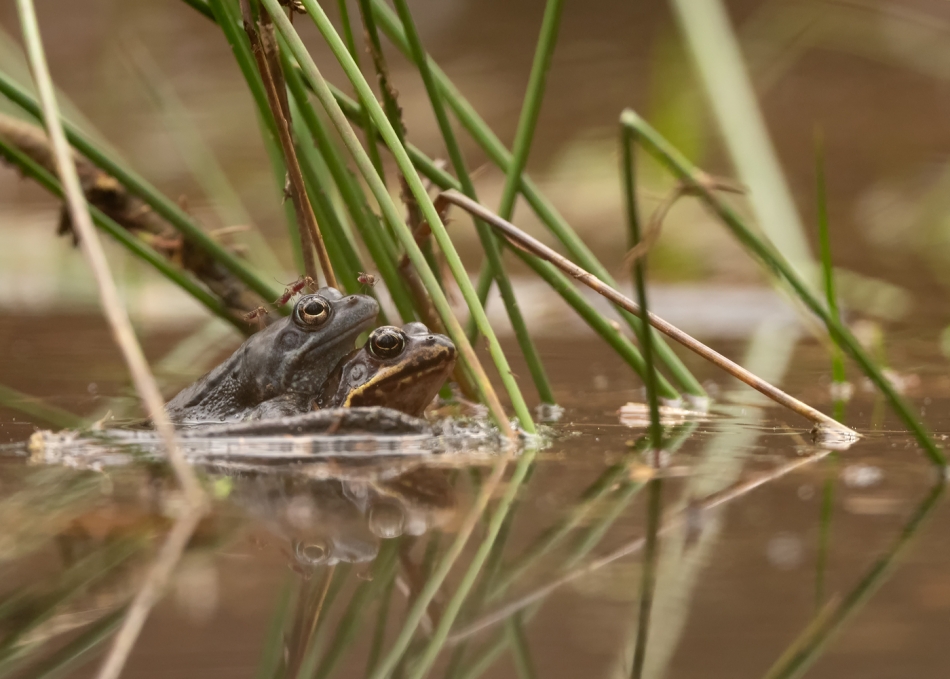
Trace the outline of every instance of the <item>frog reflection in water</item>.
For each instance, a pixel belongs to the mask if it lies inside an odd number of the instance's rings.
[[[377,557],[380,541],[404,535],[417,536],[446,524],[455,515],[456,499],[447,469],[417,468],[394,475],[388,463],[381,478],[374,478],[368,469],[349,479],[309,479],[305,465],[275,479],[268,476],[252,476],[239,479],[241,492],[232,493],[232,497],[240,497],[251,513],[265,520],[270,531],[290,541],[296,566],[309,570],[342,562],[359,563],[371,561]],[[330,420],[349,408],[390,408],[414,417],[420,417],[454,367],[457,351],[447,336],[430,333],[422,323],[409,323],[401,329],[387,325],[372,331],[364,347],[354,351],[341,360],[312,404]],[[247,428],[267,425],[262,422],[232,425]]]
[[[233,484],[229,499],[264,526],[268,532],[289,546],[289,556],[298,566],[308,569],[343,563],[366,563],[376,559],[382,541],[404,535],[419,536],[449,524],[456,515],[457,501],[450,469],[419,467],[395,474],[388,470],[368,468],[353,471],[340,478],[311,478],[305,466],[295,469],[279,470],[264,474],[243,474],[229,478]]]
[[[373,331],[363,348],[354,351],[344,358],[329,377],[314,403],[315,407],[321,409],[384,406],[417,417],[421,416],[453,369],[457,354],[454,344],[445,336],[432,333],[422,323],[408,323],[401,329],[391,326],[383,326]]]
[[[338,362],[351,351],[357,335],[371,327],[380,309],[373,298],[363,295],[345,296],[334,288],[322,288],[317,293],[303,296],[297,301],[290,317],[281,319],[249,338],[227,360],[173,398],[166,406],[169,417],[178,424],[195,424],[201,422],[267,418],[273,416],[305,412]]]

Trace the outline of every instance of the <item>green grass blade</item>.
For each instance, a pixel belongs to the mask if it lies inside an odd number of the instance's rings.
[[[443,647],[453,624],[491,551],[500,530],[534,460],[537,451],[532,448],[523,453],[517,464],[503,496],[499,501],[485,531],[485,535],[452,597],[443,609],[442,616],[420,658],[414,664],[408,679],[420,679],[426,675]],[[383,679],[382,676],[373,679]]]
[[[522,194],[542,222],[580,265],[614,288],[618,288],[617,283],[562,216],[556,210],[527,175],[522,174],[520,187]],[[512,155],[446,75],[430,57],[429,67],[447,103],[464,128],[495,165],[508,175],[512,162]],[[706,394],[701,385],[667,344],[661,340],[657,345],[658,355],[687,393],[705,399]],[[380,27],[397,48],[411,59],[411,54],[407,39],[398,18],[383,0],[373,0],[373,10]],[[618,309],[619,314],[637,335],[641,334],[643,323],[634,315]],[[358,121],[362,109],[354,101],[349,108],[342,100],[348,99],[342,93],[336,92],[351,120]],[[422,153],[414,155],[414,162],[423,163]]]
[[[516,132],[512,153],[512,158],[509,164],[498,213],[503,219],[510,220],[513,215],[515,203],[520,187],[522,174],[525,169],[544,94],[546,81],[557,40],[564,0],[548,0],[545,9],[540,34]]]
[[[276,601],[276,605],[268,626],[264,642],[262,655],[255,675],[256,679],[274,679],[283,660],[284,648],[284,634],[291,602],[293,588],[289,580],[282,585]]]
[[[280,293],[265,282],[248,267],[246,263],[230,252],[201,229],[176,203],[163,194],[142,176],[113,158],[68,120],[62,120],[63,126],[68,140],[73,147],[101,169],[113,177],[131,192],[143,199],[156,212],[180,232],[206,251],[252,290],[266,299],[273,299]],[[41,112],[35,98],[0,71],[0,92],[37,120],[42,120]]]
[[[80,428],[84,423],[84,419],[72,413],[46,403],[41,399],[26,394],[0,383],[0,403],[3,407],[16,410],[36,419],[46,422],[58,428]]]
[[[521,182],[521,177],[526,165],[543,97],[547,75],[556,44],[563,4],[562,0],[548,0],[546,5],[528,84],[521,111],[514,141],[511,161],[507,170],[498,213],[502,218],[511,221]],[[477,289],[480,301],[484,304],[489,290],[492,278],[490,270],[486,266],[479,275]],[[476,329],[470,325],[469,336],[474,338]],[[404,20],[403,26],[404,32],[406,28]]]
[[[353,177],[333,142],[323,122],[310,104],[301,74],[285,59],[289,49],[282,40],[281,50],[287,84],[293,98],[298,104],[300,116],[330,172],[356,228],[374,261],[400,315],[405,322],[415,319],[412,300],[397,270],[395,248],[371,210],[362,189]]]
[[[276,123],[268,105],[263,83],[252,54],[249,40],[239,17],[239,11],[236,3],[223,0],[209,0],[210,18],[217,23],[222,30],[253,99],[256,107],[262,139],[270,161],[278,194],[282,196],[286,178],[286,168],[277,135]],[[292,204],[286,200],[282,206],[291,250],[298,271],[304,271],[304,258],[298,233],[295,213]]]
[[[177,150],[192,176],[209,199],[222,224],[226,226],[237,225],[253,226],[253,220],[240,195],[194,122],[186,106],[177,95],[173,86],[144,46],[137,43],[123,43],[123,50],[130,69],[138,75],[137,80],[161,116]],[[258,261],[258,266],[264,270],[281,271],[281,264],[267,242],[256,229],[250,229],[245,236],[253,239],[249,249]]]
[[[45,660],[37,667],[30,668],[29,676],[33,679],[56,679],[76,670],[90,659],[90,653],[103,645],[120,625],[127,611],[127,607],[122,607],[97,621],[79,636]]]
[[[808,244],[800,218],[760,110],[740,49],[723,0],[696,2],[689,0],[671,0],[671,4],[710,102],[728,151],[741,181],[750,188],[748,197],[761,229],[783,254],[798,275],[810,282],[815,271]]]
[[[838,470],[837,458],[834,454],[828,457],[826,476],[823,486],[820,513],[820,519],[818,545],[818,551],[816,559],[815,597],[816,613],[820,611],[825,601],[825,587],[827,568],[831,546],[831,534],[834,505],[836,481]]]
[[[392,594],[395,587],[395,578],[392,578],[387,584],[381,596],[369,652],[367,656],[367,660],[365,676],[369,677],[377,665],[382,652],[383,645],[385,641],[386,625],[388,621],[389,611],[392,600]]]
[[[627,220],[630,237],[630,247],[633,248],[641,242],[641,232],[636,190],[634,159],[633,153],[634,133],[627,127],[621,125],[621,140],[623,184]],[[657,390],[657,373],[653,362],[654,350],[654,329],[647,323],[642,336],[642,349],[645,366],[645,375],[644,380],[650,415],[650,430],[653,454],[658,457],[654,460],[654,467],[659,467],[658,455],[661,447],[663,434],[660,420]],[[639,305],[644,318],[649,316],[646,287],[646,258],[642,257],[635,260],[633,267],[633,274]]]
[[[191,7],[207,18],[213,21],[215,20],[214,14],[208,4],[205,0],[183,0],[183,2]]]
[[[828,614],[816,620],[818,624],[811,624],[796,638],[771,669],[764,675],[764,679],[789,679],[802,676],[825,649],[832,638],[844,625],[874,594],[889,578],[896,563],[906,550],[928,517],[938,505],[938,501],[944,492],[945,483],[937,483],[907,522],[901,532],[888,551],[877,560],[852,590]]]
[[[592,306],[582,294],[578,292],[574,284],[553,265],[513,248],[513,253],[538,274],[575,310],[582,319],[621,356],[641,378],[645,375],[643,358],[635,345],[611,322]],[[417,147],[409,144],[407,148],[413,163],[428,179],[441,189],[453,189],[464,192],[460,182],[437,165]],[[362,108],[354,101],[338,90],[334,90],[334,96],[349,119],[359,124]],[[662,375],[658,375],[659,392],[664,399],[673,400],[680,398],[678,392]],[[662,349],[666,344],[658,343],[657,348]],[[639,322],[635,316],[628,314]]]
[[[331,675],[343,658],[345,652],[356,639],[363,614],[367,606],[379,596],[394,581],[400,545],[400,540],[387,540],[383,544],[373,565],[371,581],[361,583],[351,598],[347,608],[337,625],[337,630],[327,652],[313,676],[313,679],[325,679]]]
[[[363,111],[363,122],[361,126],[365,132],[367,151],[378,174],[384,178],[384,168],[378,146],[376,129],[367,111]],[[343,30],[343,35],[347,48],[357,67],[361,68],[358,48],[353,32],[347,0],[338,0],[338,10]]]
[[[497,282],[510,321],[542,403],[554,404],[554,396],[540,357],[532,340],[516,299],[513,287],[505,272],[498,239],[483,221],[474,219],[475,225],[486,256],[488,269]],[[441,93],[430,71],[426,54],[405,0],[395,0],[396,7],[409,41],[414,61],[425,86],[444,142],[463,193],[472,199],[477,200],[475,188],[467,169],[461,149],[456,138],[443,103]],[[530,134],[526,134],[528,141],[523,143],[526,149],[530,146]],[[556,4],[560,5],[560,0],[556,0]],[[474,341],[470,332],[470,340]]]
[[[824,145],[820,135],[816,131],[815,146],[816,194],[819,247],[825,296],[829,312],[837,321],[841,320],[838,306],[831,249],[824,163]],[[843,358],[843,352],[838,345],[834,344],[832,350],[832,374],[833,382],[839,385],[846,382],[846,373]],[[840,414],[836,412],[836,419],[841,419]],[[839,406],[836,399],[836,410]]]
[[[277,0],[263,0],[275,23],[288,43],[318,97],[360,168],[388,222],[395,230],[469,370],[475,375],[478,388],[498,425],[504,429],[509,428],[502,408],[441,288],[408,227],[400,216],[393,201],[375,171],[369,158],[336,102],[326,83],[293,27],[282,11]],[[530,433],[534,433],[534,425],[503,352],[471,285],[468,276],[434,207],[405,150],[399,143],[395,132],[329,20],[314,0],[303,0],[309,15],[325,38],[367,107],[406,179],[441,249],[471,312],[477,318],[481,331],[488,341],[490,352],[522,427]]]
[[[244,334],[248,332],[248,326],[231,315],[224,304],[217,298],[144,242],[122,227],[90,203],[89,209],[94,223],[117,241],[134,256],[149,264],[170,281],[179,287],[216,315],[226,320]],[[34,180],[55,196],[62,198],[62,189],[58,180],[44,168],[40,166],[31,158],[0,138],[0,154],[15,164],[28,176]]]
[[[737,213],[714,193],[703,180],[704,175],[687,160],[647,123],[631,110],[622,113],[622,122],[636,133],[641,144],[679,179],[691,187],[716,214],[742,245],[752,252],[765,268],[787,283],[798,298],[817,316],[824,322],[833,340],[846,351],[868,377],[887,398],[893,408],[908,429],[913,434],[932,462],[942,467],[946,467],[946,458],[914,413],[910,405],[895,389],[849,330],[829,313],[824,303],[812,292],[810,287],[771,245],[752,232]]]
[[[639,593],[638,620],[633,658],[631,668],[631,679],[638,679],[642,677],[649,632],[650,621],[657,574],[658,538],[662,508],[662,480],[653,478],[648,484],[646,542],[645,542]]]

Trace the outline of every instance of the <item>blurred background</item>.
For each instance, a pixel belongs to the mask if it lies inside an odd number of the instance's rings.
[[[833,253],[837,266],[866,278],[842,282],[843,294],[865,311],[896,320],[917,308],[942,324],[948,315],[942,303],[950,273],[950,7],[939,1],[812,0],[735,0],[725,3],[805,240],[815,241],[815,129],[824,135]],[[83,3],[49,0],[38,7],[54,79],[83,115],[136,169],[184,204],[208,229],[252,225],[269,241],[288,282],[296,277],[289,255],[281,202],[257,128],[253,103],[219,30],[184,3],[171,0],[92,0]],[[622,271],[620,243],[625,243],[618,176],[617,119],[623,107],[633,107],[698,164],[714,174],[736,177],[731,157],[670,3],[593,0],[567,4],[528,170],[610,270]],[[435,58],[507,145],[513,138],[543,9],[542,1],[417,0],[411,4],[424,41]],[[52,306],[94,305],[93,291],[83,263],[67,239],[55,237],[59,206],[39,188],[5,167],[0,170],[0,309],[30,314]],[[744,290],[746,304],[769,304],[744,288],[764,283],[755,265],[697,202],[684,199],[672,211],[650,262],[655,282],[715,285],[726,293]],[[197,308],[133,264],[125,272],[125,285],[138,321],[168,324],[193,323]],[[393,78],[405,115],[409,139],[434,158],[445,155],[420,81],[399,54],[387,45]],[[208,147],[237,193],[229,211],[214,210],[188,154],[197,139]],[[19,27],[12,1],[0,4],[0,68],[20,75]],[[470,141],[465,147],[484,203],[497,206],[504,178]],[[647,214],[673,184],[669,178],[644,163],[643,211]],[[319,64],[338,85],[345,84],[311,24],[298,22]],[[474,230],[458,213],[450,231],[475,268]],[[251,259],[273,268],[256,239],[240,232],[227,238],[246,245]],[[537,234],[538,223],[526,208],[513,221]],[[143,68],[161,84],[157,93],[143,85]],[[735,202],[751,215],[745,198]]]

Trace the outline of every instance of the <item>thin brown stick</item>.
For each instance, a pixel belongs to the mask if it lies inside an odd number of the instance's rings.
[[[133,600],[122,626],[113,642],[108,655],[97,675],[97,679],[118,679],[130,653],[152,608],[162,594],[195,529],[205,513],[203,505],[190,505],[177,520],[168,535],[145,581]]]
[[[241,0],[240,3],[245,30],[249,38],[255,60],[263,82],[269,106],[274,118],[285,162],[288,178],[288,192],[295,210],[301,242],[301,249],[307,275],[317,281],[317,275],[312,248],[316,250],[326,283],[329,287],[339,287],[308,196],[291,132],[289,107],[287,103],[282,71],[276,53],[277,45],[274,39],[262,40],[262,33],[268,36],[267,29],[258,30],[251,7],[251,0]],[[271,20],[267,12],[261,12],[261,16]]]
[[[192,532],[207,508],[205,496],[192,469],[188,464],[177,445],[173,428],[165,412],[163,399],[122,305],[96,230],[93,225],[74,160],[63,129],[32,0],[18,0],[18,6],[25,42],[58,172],[73,225],[80,237],[80,245],[88,260],[97,284],[104,313],[110,325],[113,335],[128,366],[136,389],[165,444],[169,461],[184,492],[185,510],[162,547],[159,557],[132,603],[99,675],[101,679],[115,679],[119,674],[152,606],[164,587]]]
[[[483,616],[450,635],[447,639],[447,645],[454,645],[504,620],[566,584],[591,573],[621,558],[637,553],[642,550],[646,542],[645,538],[641,537],[627,543],[617,549],[582,566],[566,573],[535,589],[513,601]],[[688,520],[693,513],[708,511],[737,499],[760,487],[804,466],[826,458],[833,450],[825,449],[806,457],[797,459],[776,469],[749,480],[708,498],[703,502],[679,511],[664,522],[656,535],[664,535]]]
[[[135,335],[118,293],[96,229],[93,225],[70,149],[63,130],[31,0],[19,0],[19,8],[30,59],[57,168],[72,222],[79,234],[81,248],[87,258],[98,288],[101,303],[115,340],[128,366],[135,387],[165,444],[170,462],[188,500],[196,505],[204,503],[204,495],[194,473],[177,446],[173,427],[165,412],[162,396]]]
[[[450,190],[440,194],[448,200],[490,224],[502,233],[514,246],[549,262],[605,297],[618,306],[642,318],[643,314],[637,304],[582,268],[573,263],[475,201],[454,190]],[[653,327],[777,403],[810,420],[818,426],[829,427],[858,439],[859,434],[825,414],[791,396],[705,345],[653,313],[649,313],[646,319]]]

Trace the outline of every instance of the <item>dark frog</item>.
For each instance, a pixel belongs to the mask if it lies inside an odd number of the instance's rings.
[[[329,377],[313,404],[319,409],[371,407],[378,406],[391,408],[416,417],[421,416],[453,369],[457,354],[454,344],[445,336],[432,333],[421,323],[408,323],[401,329],[391,326],[383,326],[372,332],[363,348],[354,351],[344,358]]]
[[[194,423],[269,417],[271,410],[276,415],[306,411],[338,362],[352,350],[357,336],[372,325],[379,311],[378,304],[373,298],[363,295],[345,296],[334,288],[322,288],[317,293],[303,296],[297,301],[290,316],[279,320],[246,340],[227,360],[174,397],[165,407],[170,417],[176,423]]]

